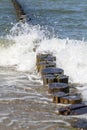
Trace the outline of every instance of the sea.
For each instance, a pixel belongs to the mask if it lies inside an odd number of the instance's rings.
[[[52,104],[52,97],[47,92],[47,88],[43,85],[40,74],[37,72],[36,65],[36,55],[39,53],[51,53],[56,57],[56,61],[57,67],[64,69],[64,74],[69,76],[69,83],[74,84],[74,88],[75,88],[81,93],[83,101],[87,104],[87,0],[81,0],[83,1],[77,0],[18,0],[22,7],[26,15],[29,20],[24,23],[18,21],[17,15],[15,9],[11,0],[1,0],[0,3],[0,129],[7,130],[56,130],[60,129],[61,130],[72,130],[71,125],[72,120],[78,118],[87,118],[87,114],[79,116],[72,116],[64,117],[58,114],[58,107],[62,105]]]

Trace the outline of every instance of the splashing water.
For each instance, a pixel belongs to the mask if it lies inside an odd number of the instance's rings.
[[[69,77],[70,75],[70,81],[78,83],[87,83],[87,59],[86,61],[87,53],[87,42],[83,41],[85,40],[80,41],[78,40],[60,39],[56,37],[54,37],[50,38],[46,36],[46,28],[45,30],[40,27],[39,25],[35,25],[35,26],[25,23],[16,23],[18,24],[14,25],[10,32],[10,35],[7,36],[5,42],[6,42],[3,47],[1,44],[0,49],[0,66],[15,66],[17,70],[22,71],[27,71],[32,72],[35,70],[36,64],[35,62],[37,53],[41,52],[41,53],[45,51],[49,52],[49,51],[51,52],[56,56],[57,60],[56,62],[58,67],[62,67],[64,69],[65,75],[66,73]],[[36,50],[34,53],[34,48],[36,48]],[[7,45],[9,46],[6,46]]]

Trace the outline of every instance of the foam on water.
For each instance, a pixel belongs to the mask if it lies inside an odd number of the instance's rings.
[[[65,74],[66,74],[70,77],[70,81],[77,83],[87,83],[87,59],[86,61],[87,55],[87,42],[83,41],[85,40],[80,41],[76,40],[62,39],[56,38],[54,37],[50,38],[46,36],[46,30],[42,29],[41,28],[39,25],[34,26],[26,23],[25,24],[19,23],[17,23],[11,30],[9,35],[5,38],[7,38],[7,43],[9,40],[9,43],[7,47],[5,43],[4,45],[5,46],[0,46],[0,66],[15,66],[16,69],[20,71],[29,71],[27,72],[32,73],[35,71],[36,67],[36,57],[37,53],[47,52],[51,52],[56,56],[57,60],[56,62],[58,67],[60,67],[64,69]],[[36,51],[33,50],[36,48]]]

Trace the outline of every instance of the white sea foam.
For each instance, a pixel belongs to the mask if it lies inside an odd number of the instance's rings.
[[[28,23],[22,24],[17,23],[11,30],[11,35],[8,35],[7,38],[10,42],[10,44],[12,40],[14,42],[5,47],[3,46],[0,47],[0,66],[9,66],[7,65],[15,66],[17,70],[23,71],[27,71],[30,73],[34,72],[34,71],[36,68],[36,54],[40,52],[49,51],[53,53],[56,56],[57,60],[56,62],[58,67],[60,67],[64,69],[65,74],[66,74],[70,77],[70,81],[77,83],[87,83],[87,42],[83,41],[73,40],[65,39],[53,38],[55,37],[50,38],[46,37],[45,33],[43,33],[47,30],[41,30],[41,27],[38,25],[35,26],[27,24]],[[34,50],[36,47],[36,52],[34,52]]]
[[[82,94],[83,100],[84,101],[85,101],[86,106],[87,104],[87,84],[84,84],[83,87],[77,87],[78,91]]]

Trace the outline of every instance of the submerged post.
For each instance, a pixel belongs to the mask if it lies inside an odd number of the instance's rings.
[[[18,18],[18,20],[24,21],[23,22],[27,20],[25,11],[24,11],[22,7],[18,1],[19,0],[12,0],[12,2],[15,8]]]

